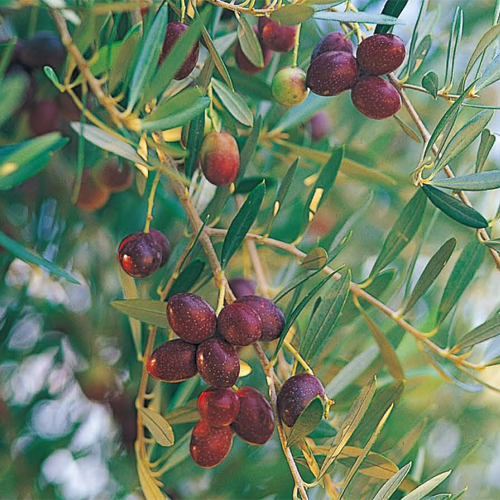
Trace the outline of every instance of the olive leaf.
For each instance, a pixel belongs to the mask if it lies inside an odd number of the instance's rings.
[[[409,462],[391,477],[379,490],[373,499],[374,500],[389,500],[391,497],[397,490],[411,469],[412,464],[413,463]]]
[[[168,328],[168,324],[166,316],[166,306],[165,302],[155,300],[135,299],[129,299],[127,300],[119,300],[111,302],[111,305],[121,312],[133,318],[145,323],[164,328]]]
[[[143,422],[157,443],[161,446],[172,446],[174,443],[174,433],[169,423],[158,413],[148,408],[140,408],[140,413],[142,414]]]
[[[319,396],[317,396],[311,400],[299,416],[292,428],[287,438],[287,445],[290,447],[298,443],[316,428],[323,417],[325,404],[324,399]]]

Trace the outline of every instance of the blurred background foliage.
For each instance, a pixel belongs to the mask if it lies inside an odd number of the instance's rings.
[[[45,169],[21,185],[0,193],[0,221],[2,232],[73,273],[81,284],[72,284],[1,251],[0,326],[1,335],[0,380],[0,498],[114,499],[140,499],[133,447],[136,434],[135,398],[141,373],[127,318],[108,305],[122,295],[116,249],[122,237],[143,227],[148,205],[138,173],[133,187],[122,193],[113,194],[103,209],[92,213],[78,209],[71,200],[80,142],[63,116],[59,128],[70,143],[54,156]],[[462,499],[500,499],[500,396],[469,379],[445,380],[431,367],[409,335],[402,336],[381,313],[370,313],[382,330],[402,339],[397,351],[406,373],[404,393],[382,433],[377,450],[384,453],[415,426],[422,425],[422,436],[405,457],[414,461],[412,477],[418,481],[453,467],[454,472],[440,488],[456,494],[468,487]],[[313,105],[325,110],[331,119],[332,133],[313,147],[327,152],[336,144],[347,144],[347,157],[388,176],[370,175],[370,171],[341,173],[299,246],[306,252],[319,245],[328,249],[345,222],[363,205],[346,249],[336,261],[351,268],[354,282],[366,280],[386,234],[415,190],[409,178],[419,161],[422,145],[411,140],[392,119],[375,123],[356,112],[345,93],[333,99],[315,100]],[[229,458],[214,471],[204,471],[185,459],[162,478],[171,499],[206,498],[248,499],[265,498],[289,498],[293,483],[276,437],[266,447],[256,448],[236,441]],[[391,266],[396,272],[382,299],[396,311],[401,304],[407,268],[427,228],[431,227],[415,264],[414,282],[437,249],[451,236],[457,237],[457,248],[442,275],[412,312],[412,320],[422,331],[432,329],[442,291],[459,252],[473,237],[472,231],[428,207],[419,233]],[[464,9],[464,32],[456,63],[456,73],[460,76],[478,39],[492,24],[494,1],[429,1],[427,22],[434,22],[432,45],[424,62],[409,82],[419,84],[424,73],[433,69],[442,79],[449,34],[456,6]],[[466,293],[436,338],[446,346],[449,331],[462,334],[488,319],[500,306],[498,274],[491,259],[486,258]],[[338,326],[335,339],[315,367],[325,386],[345,364],[374,343],[363,321],[355,313]],[[28,118],[35,101],[56,99],[58,91],[41,71],[28,76],[33,94],[0,130],[0,144],[9,144],[32,137]],[[303,156],[287,202],[274,223],[272,237],[289,242],[296,240],[296,218],[305,204],[304,185],[318,169],[318,163]],[[56,30],[45,8],[31,6],[11,11],[0,2],[2,38],[26,39],[37,30]],[[154,226],[167,234],[174,248],[186,241],[186,215],[165,181],[160,187],[154,209]],[[247,175],[269,176],[268,188],[274,190],[297,153],[269,142],[258,149]],[[285,53],[256,79],[240,75],[230,54],[226,59],[235,86],[255,111],[267,112],[270,103],[256,101],[266,96],[272,73],[290,57]],[[283,252],[259,246],[271,289],[278,292],[297,271],[297,263]],[[431,131],[449,105],[445,100],[409,90],[413,103]],[[335,24],[320,21],[304,25],[299,61],[306,60],[318,38]],[[498,190],[470,195],[475,207],[488,218],[494,218],[499,206]],[[421,1],[410,0],[400,17],[404,23],[393,30],[408,43]],[[147,282],[137,282],[139,296],[151,296],[170,274],[174,261]],[[84,148],[85,167],[95,168],[114,157],[85,141]],[[307,147],[312,146],[308,121],[288,130],[291,142]],[[242,382],[266,389],[264,377],[252,352],[242,356],[255,370]],[[366,376],[335,397],[339,411],[348,409]],[[248,275],[248,256],[240,252],[230,264],[229,277]],[[467,172],[475,161],[476,145],[452,165],[457,173]],[[492,360],[500,355],[500,338],[480,346],[480,355]],[[182,397],[182,385],[160,387],[171,406]],[[480,375],[489,383],[500,387],[500,368],[492,365]],[[482,93],[482,104],[498,105],[498,84]],[[217,292],[210,280],[198,292],[214,304]],[[235,17],[226,12],[220,34],[236,30]],[[227,227],[235,211],[234,203],[228,203],[218,227]],[[379,12],[384,1],[358,1],[355,6]],[[265,118],[269,127],[281,117],[284,110],[272,108]],[[500,146],[494,145],[487,168],[498,168]],[[392,380],[385,368],[379,368],[379,387],[388,387]],[[212,193],[208,187],[198,195],[197,207],[205,206]],[[267,219],[273,196],[267,196],[261,217]],[[298,330],[307,326],[308,314],[299,316]],[[475,110],[464,110],[458,121],[463,124]],[[500,128],[498,114],[489,125],[492,132]],[[231,118],[220,109],[225,126],[230,129]],[[191,425],[187,424],[174,428],[180,437]],[[335,426],[341,420],[334,407],[331,414]],[[326,498],[319,488],[310,498]],[[312,478],[304,466],[299,466],[306,479]],[[492,230],[492,237],[498,237],[498,222]],[[89,96],[89,108],[99,105]],[[202,278],[210,276],[207,265]]]

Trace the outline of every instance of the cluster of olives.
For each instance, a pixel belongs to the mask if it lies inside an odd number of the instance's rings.
[[[107,202],[111,194],[127,190],[132,184],[134,176],[133,168],[127,163],[120,164],[115,158],[94,169],[89,168],[83,169],[78,199],[76,204],[80,209],[88,211],[94,211],[103,207]]]
[[[351,96],[354,106],[362,113],[371,119],[383,119],[394,115],[401,107],[401,98],[395,87],[388,81],[380,77],[395,70],[403,63],[405,56],[405,49],[403,41],[398,37],[392,34],[376,34],[365,39],[359,44],[355,58],[353,54],[354,48],[352,42],[344,37],[342,33],[334,32],[324,37],[314,48],[306,77],[306,87],[316,94],[322,96],[332,96],[337,95],[347,90],[352,90]]]
[[[161,232],[155,229],[150,229],[149,232],[140,231],[126,236],[121,242],[118,249],[118,259],[123,270],[129,275],[135,278],[146,278],[165,265],[170,256],[171,250],[171,246],[167,237]]]
[[[199,395],[198,406],[201,420],[193,429],[190,449],[194,462],[203,467],[215,467],[226,457],[231,448],[233,431],[242,439],[251,444],[262,445],[270,439],[274,429],[274,418],[270,405],[262,393],[252,387],[244,387],[237,391],[231,389],[239,377],[240,363],[236,347],[249,345],[259,340],[270,341],[278,338],[284,328],[284,316],[280,309],[270,301],[257,295],[245,295],[223,308],[218,317],[208,302],[195,294],[181,293],[173,296],[168,300],[166,312],[168,322],[173,331],[179,338],[164,343],[155,349],[147,363],[148,374],[162,382],[180,382],[198,374],[211,387]],[[248,285],[241,282],[242,291]]]

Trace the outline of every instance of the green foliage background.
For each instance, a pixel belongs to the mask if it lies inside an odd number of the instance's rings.
[[[372,450],[391,458],[400,469],[411,460],[411,487],[452,468],[454,473],[425,498],[449,498],[438,493],[452,491],[456,498],[493,500],[500,497],[500,398],[500,344],[498,320],[499,280],[494,260],[465,221],[460,206],[455,221],[427,202],[421,189],[407,212],[415,218],[405,228],[416,233],[405,247],[391,255],[401,242],[399,230],[383,245],[391,228],[417,190],[410,177],[419,165],[425,145],[412,139],[393,118],[375,123],[354,110],[347,92],[330,100],[311,95],[303,105],[288,111],[270,102],[269,85],[275,70],[292,62],[292,54],[278,56],[262,74],[249,78],[238,71],[230,48],[223,58],[238,97],[220,83],[213,85],[214,116],[238,139],[241,151],[251,152],[251,132],[262,122],[262,134],[241,184],[222,210],[209,205],[215,190],[196,175],[191,195],[199,214],[212,213],[207,225],[227,229],[246,195],[260,198],[263,179],[267,189],[251,232],[264,235],[288,168],[300,157],[290,188],[270,231],[271,238],[295,245],[306,254],[320,246],[332,256],[343,237],[353,232],[330,267],[350,269],[353,283],[374,279],[365,289],[400,313],[430,258],[451,238],[449,262],[433,284],[404,316],[422,333],[438,329],[431,340],[441,349],[452,346],[474,328],[493,317],[492,338],[474,347],[469,362],[492,365],[469,376],[445,359],[418,348],[416,339],[376,308],[361,300],[367,321],[349,299],[324,345],[307,351],[307,329],[317,296],[339,293],[335,281],[325,284],[296,319],[293,343],[312,366],[337,404],[310,436],[327,447],[362,389],[377,374],[376,396],[349,444],[363,447],[391,402],[397,403]],[[144,227],[154,172],[146,180],[138,169],[132,189],[113,195],[103,209],[87,214],[72,204],[73,185],[84,167],[96,168],[115,155],[96,146],[90,136],[86,142],[65,122],[61,133],[36,144],[31,158],[22,150],[20,177],[12,179],[6,166],[13,151],[6,146],[30,139],[27,110],[14,110],[0,125],[0,243],[6,250],[0,256],[0,338],[0,498],[141,499],[134,446],[136,419],[134,405],[142,370],[137,350],[143,351],[152,313],[147,311],[145,324],[138,327],[109,303],[135,294],[131,280],[120,274],[115,250],[123,237]],[[191,401],[202,386],[198,378],[178,385],[150,384],[155,407],[173,426],[176,444],[169,448],[154,447],[152,458],[166,458],[161,480],[170,498],[292,498],[293,481],[277,437],[259,449],[236,440],[228,460],[212,472],[199,469],[187,457],[187,437],[194,421]],[[454,64],[454,84],[449,94],[463,94],[460,80],[476,44],[494,22],[495,2],[455,2],[430,2],[422,29],[432,33],[432,43],[423,62],[406,83],[426,89],[405,91],[431,133],[452,104],[431,94],[444,85],[449,36],[457,7],[463,8],[463,33]],[[160,180],[154,204],[152,225],[167,234],[175,250],[166,268],[144,281],[137,281],[137,297],[157,301],[156,288],[166,283],[193,233],[167,171]],[[121,104],[142,110],[146,102],[162,92],[176,68],[171,67],[160,75],[134,71],[143,56],[138,30],[127,59],[95,63],[90,69],[109,76],[104,89],[129,95]],[[93,17],[86,3],[67,3],[84,21],[80,28],[68,22],[73,38],[91,54],[114,39],[122,40],[132,23],[127,13]],[[163,130],[191,123],[191,129],[204,127],[198,116],[210,101],[203,92],[182,90],[178,83],[170,84],[166,97],[190,91],[144,119],[144,130]],[[279,248],[257,243],[267,283],[259,282],[259,291],[274,297],[305,272],[298,259]],[[19,3],[0,1],[1,30],[24,39],[40,29],[57,30],[45,3],[21,8]],[[255,278],[248,251],[235,243],[248,231],[237,224],[223,247],[221,234],[212,237],[229,278],[244,275]],[[173,290],[195,289],[215,306],[219,295],[199,241],[190,255],[194,284],[186,271]],[[490,238],[498,237],[498,189],[468,193],[474,207],[490,222]],[[220,22],[217,11],[198,7],[219,52],[238,28],[234,17]],[[303,24],[298,62],[305,67],[319,35],[339,26],[311,19]],[[371,500],[385,480],[377,469],[375,479],[358,472],[344,498]],[[318,143],[312,143],[307,120],[323,108],[332,119],[332,134]],[[421,1],[410,0],[394,30],[409,45]],[[480,146],[479,139],[449,163],[457,175],[473,174]],[[254,352],[247,347],[241,355],[253,371],[239,382],[266,390],[266,379]],[[140,135],[131,127],[118,128],[94,97],[89,98],[93,114],[136,146]],[[37,73],[38,95],[54,100],[65,74]],[[112,378],[117,394],[102,404],[90,401],[83,392]],[[296,294],[290,293],[278,303],[290,316],[294,300],[301,301],[324,277],[317,272]],[[5,110],[25,83],[2,79],[0,102]],[[498,107],[498,83],[480,90],[480,100],[468,99],[469,104]],[[499,146],[494,146],[483,167],[498,183]],[[322,203],[309,225],[311,187],[325,187]],[[342,387],[336,374],[352,360],[351,368],[361,368],[365,359],[372,360]],[[341,482],[355,459],[343,456],[333,470],[332,481]],[[186,153],[180,141],[164,144],[164,152],[182,163]],[[478,109],[463,106],[452,135],[478,113]],[[293,359],[285,349],[276,371],[284,381]],[[292,451],[305,481],[314,481],[299,449]],[[355,7],[379,14],[385,2],[359,2]],[[144,37],[153,36],[153,10],[144,20]],[[118,153],[133,161],[137,153],[118,142]],[[376,331],[385,339],[384,355],[376,357]],[[497,52],[496,38],[484,56],[484,68]],[[405,452],[402,438],[413,431],[418,438]],[[328,498],[324,488],[310,489],[310,499]],[[416,128],[406,110],[397,114],[412,130]],[[195,74],[202,88],[207,81],[207,71]],[[167,340],[168,329],[158,329],[157,342]],[[493,134],[499,129],[495,115],[487,125]],[[195,169],[194,159],[187,157],[185,174]],[[1,55],[8,58],[9,43],[0,44]],[[337,176],[340,144],[346,148]],[[186,409],[188,423],[179,418],[178,408]],[[215,200],[230,196],[222,187]],[[222,82],[217,61],[213,76]],[[197,139],[184,137],[191,149]],[[402,366],[405,382],[396,380]],[[390,499],[405,497],[399,490]],[[127,80],[132,90],[121,87]]]

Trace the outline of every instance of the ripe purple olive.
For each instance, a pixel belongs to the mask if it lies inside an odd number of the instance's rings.
[[[323,386],[317,377],[306,373],[302,373],[292,377],[285,382],[282,387],[277,399],[278,414],[280,418],[287,426],[292,427],[311,400],[318,396],[324,399],[325,395]]]
[[[247,295],[252,295],[255,293],[257,285],[254,281],[241,277],[237,277],[229,280],[229,286],[237,299]]]
[[[169,22],[167,25],[165,37],[162,49],[160,56],[159,63],[161,65],[172,49],[173,47],[181,37],[188,27],[186,24],[178,22]],[[181,80],[187,77],[193,70],[197,63],[199,51],[199,44],[197,41],[196,43],[187,56],[181,67],[179,68],[174,77],[177,80]]]
[[[290,52],[294,46],[295,37],[297,28],[296,26],[281,25],[277,23],[269,18],[262,16],[264,17],[259,17],[258,24],[258,30],[264,44],[270,49],[276,52]]]
[[[147,371],[155,379],[166,382],[179,382],[189,379],[197,374],[196,357],[196,346],[179,339],[175,339],[164,343],[154,350],[147,362]]]
[[[213,184],[217,186],[223,186],[231,184],[237,177],[240,164],[240,158],[238,146],[234,137],[227,133],[223,132],[210,132],[204,139],[200,150],[199,159],[201,167],[206,178]]]
[[[259,340],[262,335],[262,326],[260,316],[248,305],[235,302],[224,307],[220,313],[218,319],[218,330],[225,339],[230,343],[237,346],[244,346],[249,345]]]
[[[273,79],[271,86],[271,91],[274,98],[279,104],[290,107],[295,106],[301,103],[307,98],[309,91],[306,87],[306,74],[302,69],[297,67],[293,68],[289,67],[290,68],[284,68],[277,73]]]
[[[378,76],[366,76],[361,78],[351,92],[351,98],[354,105],[361,113],[370,118],[379,120],[393,116],[401,109],[401,98],[396,88],[386,80]]]
[[[132,167],[127,163],[120,164],[117,160],[112,160],[107,162],[96,170],[94,174],[95,181],[104,188],[113,193],[127,190],[132,184],[134,177],[134,173]]]
[[[160,266],[162,259],[162,253],[155,240],[150,233],[145,233],[141,231],[132,234],[124,238],[119,246],[118,253],[118,259],[124,271],[131,276],[137,278],[144,278],[149,276],[155,272]]]
[[[160,268],[164,266],[168,260],[170,256],[171,252],[171,246],[169,241],[167,237],[161,232],[155,229],[150,229],[150,233],[153,238],[160,249],[162,257],[160,264]]]
[[[351,89],[356,83],[359,77],[358,66],[356,60],[352,54],[345,52],[338,51],[334,52],[325,52],[321,54],[312,61],[308,69],[306,79],[306,84],[310,89],[314,93],[321,96],[331,96],[339,94],[346,90]]]
[[[238,378],[240,369],[239,358],[233,346],[227,342],[223,340],[215,338],[211,338],[201,343],[198,347],[196,356],[198,371],[205,382],[217,388],[232,387]]]
[[[202,392],[198,398],[197,405],[198,411],[202,420],[214,427],[228,426],[234,422],[239,411],[240,403],[236,392],[231,388],[210,388]]]
[[[283,312],[271,301],[265,298],[255,295],[249,295],[235,301],[235,303],[242,303],[253,309],[260,316],[262,327],[262,332],[261,341],[270,341],[279,337],[285,325],[285,318]]]
[[[236,44],[235,53],[235,58],[238,68],[244,73],[250,75],[258,73],[262,71],[266,68],[270,61],[272,57],[273,53],[271,49],[264,45],[261,38],[258,34],[257,26],[254,26],[253,28],[258,37],[262,50],[264,63],[263,67],[259,67],[254,65],[247,57],[244,53],[239,42]]]
[[[168,321],[173,331],[182,339],[193,344],[198,344],[210,338],[214,335],[216,328],[216,317],[215,312],[211,305],[201,297],[197,295],[189,293],[180,293],[172,296],[168,301],[166,313]]]
[[[61,67],[65,60],[66,56],[66,51],[58,36],[50,31],[39,31],[33,35],[30,39],[24,42],[19,49],[19,60],[27,67],[31,69],[41,69],[45,66],[49,66],[56,69]]]
[[[193,460],[198,466],[205,468],[212,468],[217,466],[226,458],[230,451],[232,446],[233,436],[231,429],[228,427],[212,427],[207,421],[200,421],[193,429],[190,442],[190,453]]]
[[[110,194],[108,190],[98,185],[94,180],[92,174],[92,169],[83,169],[78,198],[76,204],[78,208],[88,211],[94,211],[103,207],[109,199]]]
[[[39,136],[60,130],[61,124],[61,115],[58,107],[55,102],[48,100],[43,100],[36,103],[30,108],[29,115],[29,124],[31,130],[35,136]]]
[[[403,63],[406,53],[404,43],[398,36],[391,34],[376,34],[365,39],[359,44],[356,56],[360,67],[365,73],[373,75],[382,75],[387,74],[395,70]]]
[[[340,32],[332,32],[321,39],[316,45],[313,50],[311,57],[311,61],[323,53],[333,51],[337,51],[346,52],[352,54],[354,50],[354,47],[351,40],[348,38],[344,38],[344,33]]]
[[[309,121],[311,137],[312,141],[316,142],[322,139],[328,135],[332,129],[332,122],[330,116],[324,111],[320,111],[313,115]]]
[[[231,426],[238,436],[249,444],[258,445],[264,445],[271,437],[274,430],[274,416],[270,404],[261,392],[254,388],[246,385],[237,392],[240,403],[240,410],[236,419]]]

